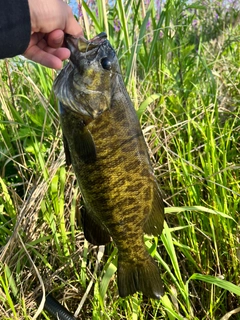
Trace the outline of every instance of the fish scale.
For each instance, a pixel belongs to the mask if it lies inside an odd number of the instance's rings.
[[[82,221],[84,233],[87,240],[94,244],[100,245],[109,242],[112,238],[118,249],[118,287],[120,296],[124,297],[139,291],[148,297],[159,299],[164,291],[157,264],[147,251],[144,243],[143,232],[157,236],[163,229],[164,211],[162,196],[153,172],[147,148],[136,113],[123,82],[117,57],[106,37],[103,33],[88,41],[82,37],[78,38],[68,37],[66,41],[71,53],[70,62],[58,76],[54,84],[54,91],[60,102],[60,116],[67,162],[72,163],[84,202],[84,209],[82,213]]]

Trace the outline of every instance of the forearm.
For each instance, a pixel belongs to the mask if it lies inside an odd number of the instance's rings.
[[[28,0],[0,0],[0,59],[11,57],[21,54],[25,51],[28,45],[30,40],[31,30],[30,15],[28,3]]]

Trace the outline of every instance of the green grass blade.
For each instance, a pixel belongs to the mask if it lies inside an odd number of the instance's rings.
[[[140,119],[143,114],[149,105],[150,104],[156,100],[160,98],[161,95],[159,94],[153,94],[151,95],[142,102],[137,111],[138,118]]]
[[[187,211],[197,211],[201,213],[206,213],[211,214],[218,215],[224,218],[233,220],[234,221],[233,217],[230,216],[222,212],[215,210],[211,209],[201,206],[190,206],[188,207],[171,207],[165,208],[165,212],[168,213],[177,213]]]
[[[194,274],[189,278],[188,282],[192,280],[197,280],[205,282],[219,287],[223,289],[231,292],[239,296],[240,296],[240,287],[230,282],[219,278],[214,276],[198,274],[196,274],[198,273]]]

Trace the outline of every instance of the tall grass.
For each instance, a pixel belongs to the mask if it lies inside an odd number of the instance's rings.
[[[57,111],[57,103],[52,92],[52,83],[56,74],[52,71],[20,58],[1,61],[0,98],[0,241],[1,248],[0,267],[0,319],[37,319],[51,319],[35,301],[38,291],[50,292],[80,319],[226,319],[239,317],[240,290],[239,253],[240,146],[239,142],[240,122],[239,104],[240,62],[240,29],[236,22],[239,16],[239,8],[228,9],[224,3],[221,8],[214,3],[205,4],[179,0],[168,0],[163,4],[157,1],[116,1],[109,5],[104,0],[94,2],[80,2],[80,21],[89,38],[105,30],[117,52],[127,87],[142,125],[157,178],[165,196],[166,208],[166,219],[162,235],[158,238],[145,237],[145,243],[149,251],[158,261],[166,291],[164,297],[159,301],[147,299],[138,293],[126,299],[119,299],[116,282],[117,251],[113,244],[98,248],[87,243],[77,222],[81,198],[73,172],[65,168],[60,129]]]

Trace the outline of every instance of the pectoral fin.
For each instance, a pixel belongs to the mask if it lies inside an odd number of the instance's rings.
[[[153,199],[152,208],[148,218],[144,226],[144,232],[151,235],[157,236],[161,234],[163,228],[164,216],[164,205],[161,193],[161,191],[156,187],[154,190],[154,195]]]
[[[92,163],[96,161],[96,150],[94,141],[91,134],[87,128],[85,127],[84,129],[74,133],[73,137],[74,141],[75,150],[79,159],[85,163]]]
[[[65,136],[63,134],[63,142],[65,155],[66,163],[67,166],[70,166],[72,162],[71,161],[71,157],[69,149],[67,140]]]

